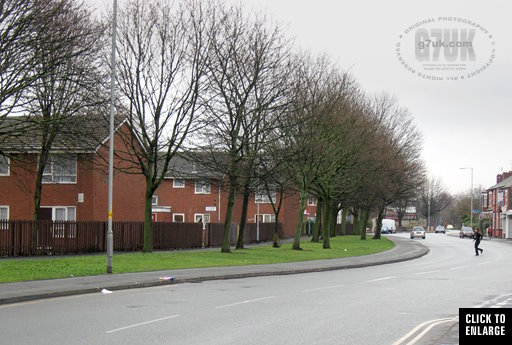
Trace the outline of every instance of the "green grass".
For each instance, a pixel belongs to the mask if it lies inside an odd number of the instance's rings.
[[[220,253],[220,249],[210,250],[174,251],[147,253],[114,253],[113,262],[113,273],[120,273],[191,268],[281,263],[338,258],[366,255],[391,249],[395,245],[388,239],[361,241],[358,235],[331,238],[331,249],[322,249],[322,243],[312,243],[308,240],[301,242],[302,251],[292,250],[292,243],[283,244],[281,248],[273,248],[269,246],[263,246],[240,250],[233,250],[230,254]],[[106,254],[100,255],[82,255],[78,256],[6,259],[0,259],[0,283],[83,276],[104,274],[106,270]]]

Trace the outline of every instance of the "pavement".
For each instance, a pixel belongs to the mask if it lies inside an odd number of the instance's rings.
[[[220,280],[253,277],[294,274],[358,268],[400,262],[418,258],[428,253],[429,249],[419,242],[394,236],[387,237],[395,243],[395,248],[384,252],[363,256],[301,262],[227,267],[185,269],[102,275],[82,277],[73,277],[61,279],[42,280],[0,284],[0,305],[50,298],[82,294],[104,292],[127,289],[160,286],[168,284],[191,283],[213,280]],[[114,272],[115,270],[115,257],[114,259]]]

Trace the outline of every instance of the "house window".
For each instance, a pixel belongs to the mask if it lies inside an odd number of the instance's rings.
[[[271,201],[268,194],[267,193],[263,194],[263,193],[256,192],[255,195],[255,203],[270,203]],[[276,192],[274,191],[275,192],[270,192],[270,195],[272,199],[272,202],[275,203],[276,201]]]
[[[0,206],[0,230],[8,230],[8,226],[9,226],[8,222],[9,218],[9,206]]]
[[[307,197],[307,206],[317,206],[317,198],[313,196],[309,195]]]
[[[66,233],[68,238],[76,238],[76,223],[72,223],[76,221],[76,207],[58,206],[54,207],[40,207],[43,208],[52,209],[52,219],[54,222],[52,231],[53,237],[58,238],[64,238]]]
[[[8,157],[1,155],[0,156],[0,176],[9,176],[10,172],[10,160]]]
[[[173,222],[184,222],[185,220],[185,215],[182,213],[174,213],[173,216]]]
[[[194,217],[194,221],[197,223],[202,223],[203,225],[203,229],[205,229],[207,223],[210,223],[210,215],[208,214],[195,214]]]
[[[205,180],[196,180],[195,183],[195,194],[210,194],[210,190],[211,190],[210,186],[210,182]]]
[[[173,179],[173,188],[185,188],[185,180],[183,179]]]
[[[68,155],[50,155],[44,170],[43,175],[43,182],[48,183],[76,183],[77,175],[77,161],[76,156]]]
[[[254,220],[255,218],[255,224],[258,219],[259,219],[259,222],[262,223],[271,223],[275,222],[275,215],[273,214],[261,214],[257,215],[256,213]]]
[[[158,206],[158,195],[153,195],[152,198],[152,205],[154,206]]]

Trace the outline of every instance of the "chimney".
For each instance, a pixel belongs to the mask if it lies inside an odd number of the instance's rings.
[[[512,176],[512,171],[507,171],[509,172],[505,172],[501,174],[499,174],[497,175],[496,180],[497,182],[495,183],[499,183],[504,180],[511,176]]]

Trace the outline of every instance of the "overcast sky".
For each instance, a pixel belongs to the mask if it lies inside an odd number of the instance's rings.
[[[469,192],[471,183],[471,170],[461,170],[460,167],[473,167],[473,185],[487,188],[496,183],[496,173],[512,170],[512,85],[512,45],[509,38],[512,33],[512,0],[467,1],[433,0],[427,1],[389,0],[327,1],[260,0],[228,1],[245,3],[248,8],[263,9],[287,28],[288,35],[293,38],[298,46],[319,53],[325,52],[344,69],[349,70],[367,92],[386,92],[397,97],[401,105],[408,108],[423,136],[423,157],[430,175],[441,180],[446,189],[452,193]],[[414,55],[414,39],[417,31],[432,33],[437,30],[454,30],[459,34],[457,42],[472,41],[473,51],[466,50],[466,57],[473,55],[474,61],[464,61],[462,47],[451,61],[444,60],[442,47],[440,53],[440,60],[428,66]],[[101,9],[112,6],[113,1],[97,0],[85,0],[86,3]],[[447,80],[447,78],[472,73],[483,70],[471,78]],[[441,78],[445,80],[426,80],[417,73]],[[396,45],[400,43],[401,63],[397,55]],[[415,75],[404,66],[404,62],[415,70]],[[121,7],[127,0],[117,0]],[[430,60],[435,52],[431,47]]]

